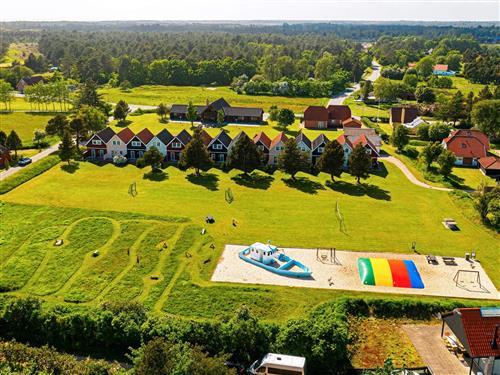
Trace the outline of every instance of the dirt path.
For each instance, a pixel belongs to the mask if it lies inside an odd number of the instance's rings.
[[[430,189],[441,191],[452,191],[453,189],[441,187],[432,186],[417,179],[402,161],[392,156],[383,156],[378,159],[381,161],[386,161],[394,165],[399,168],[408,179],[411,182],[415,185],[425,188]]]

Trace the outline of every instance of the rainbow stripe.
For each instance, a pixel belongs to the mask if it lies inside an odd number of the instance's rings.
[[[416,288],[423,289],[424,285],[417,268],[412,260],[396,260],[381,258],[358,258],[358,269],[360,278],[364,285],[385,286],[389,286],[405,288]]]

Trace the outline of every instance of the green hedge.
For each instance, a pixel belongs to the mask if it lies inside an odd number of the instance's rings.
[[[50,169],[56,165],[60,162],[59,156],[54,153],[36,162],[25,167],[20,170],[11,176],[1,181],[0,182],[0,195],[4,194],[35,177],[41,174]]]

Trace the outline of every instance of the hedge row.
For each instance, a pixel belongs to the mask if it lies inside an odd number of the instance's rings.
[[[231,318],[206,321],[187,320],[169,316],[150,315],[141,304],[106,304],[99,308],[73,307],[66,305],[46,306],[34,298],[22,299],[13,298],[3,301],[3,308],[0,312],[0,338],[14,339],[34,345],[50,345],[67,352],[91,354],[124,360],[130,348],[136,348],[156,337],[163,337],[173,343],[187,343],[201,346],[211,355],[230,353],[233,361],[247,364],[270,351],[306,356],[309,370],[313,373],[340,374],[349,370],[348,345],[352,342],[349,330],[349,316],[402,317],[416,319],[429,319],[439,312],[447,311],[466,305],[457,302],[399,298],[377,299],[347,298],[337,300],[320,305],[304,317],[287,321],[280,325],[260,322],[244,307]]]

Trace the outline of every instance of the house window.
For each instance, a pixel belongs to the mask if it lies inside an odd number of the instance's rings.
[[[221,150],[223,148],[222,145],[223,144],[214,144],[213,147],[213,149],[217,150]]]
[[[281,151],[283,148],[284,147],[278,146],[276,147],[276,151]]]
[[[172,144],[172,148],[178,148],[178,149],[182,147],[181,143],[179,142],[173,142]]]
[[[273,163],[276,164],[277,162],[277,158],[278,160],[277,156],[274,156],[273,159]]]
[[[132,141],[131,143],[133,147],[139,147],[141,146],[141,142],[137,141]]]
[[[370,155],[371,154],[371,150],[370,149],[366,149],[366,153]]]
[[[300,147],[300,150],[304,152],[308,151],[307,150],[306,147],[302,147],[304,146]]]
[[[113,140],[112,143],[115,147],[116,146],[120,145],[120,141],[116,140]]]
[[[156,147],[160,147],[160,142],[158,142],[160,141],[156,142]]]
[[[324,151],[324,147],[318,147],[318,151],[319,153],[323,153]]]
[[[101,140],[92,140],[92,145],[101,145],[102,141],[101,143]]]

